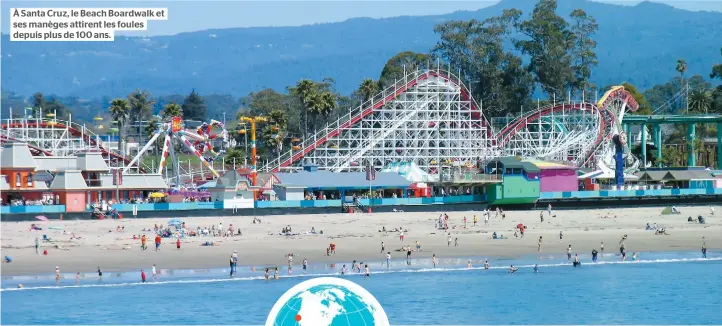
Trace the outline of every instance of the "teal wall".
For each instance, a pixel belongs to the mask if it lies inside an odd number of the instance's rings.
[[[0,206],[0,213],[4,214],[21,213],[65,213],[66,205],[39,205],[37,206]]]
[[[200,202],[178,203],[159,203],[137,204],[115,204],[111,206],[121,212],[133,212],[133,206],[137,206],[138,211],[170,210],[187,210],[210,209],[223,209],[223,201],[217,202]]]
[[[488,184],[486,188],[488,199],[490,205],[505,204],[522,204],[535,202],[540,197],[540,184],[539,179],[529,179],[523,175],[504,175],[502,183],[496,184]]]
[[[540,199],[588,198],[624,197],[648,197],[671,196],[705,195],[722,195],[722,188],[707,188],[703,189],[670,189],[648,190],[643,190],[591,191],[557,192],[545,192],[541,193]]]
[[[486,199],[481,195],[466,195],[464,196],[434,197],[414,198],[395,198],[365,199],[359,199],[360,204],[366,206],[382,206],[405,205],[420,205],[443,204],[453,204],[483,202]],[[256,208],[280,208],[303,207],[341,207],[341,200],[300,200],[298,201],[256,201]]]

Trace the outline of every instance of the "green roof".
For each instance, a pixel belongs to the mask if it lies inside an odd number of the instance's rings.
[[[532,163],[528,162],[524,162],[516,157],[512,156],[506,156],[508,157],[503,157],[492,159],[487,165],[487,167],[494,167],[498,164],[505,168],[505,169],[509,168],[514,169],[524,169],[527,173],[531,172],[532,173],[540,172],[540,170],[537,166]]]

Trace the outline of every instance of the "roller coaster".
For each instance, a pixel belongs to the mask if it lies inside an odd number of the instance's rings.
[[[621,122],[625,112],[638,110],[638,105],[632,96],[621,86],[613,87],[595,103],[571,101],[551,104],[508,120],[496,130],[495,124],[486,117],[481,106],[471,97],[469,90],[455,74],[438,68],[408,73],[394,84],[307,139],[294,149],[284,153],[264,167],[264,171],[285,171],[298,169],[307,162],[334,171],[360,171],[369,165],[378,170],[391,163],[400,161],[413,162],[430,174],[437,173],[445,167],[475,167],[493,157],[506,155],[537,158],[582,167],[611,169],[615,166],[613,136],[622,134]],[[635,170],[640,163],[627,150],[625,154],[626,170]]]
[[[613,87],[594,103],[583,101],[555,102],[515,117],[488,119],[482,106],[473,99],[470,91],[456,74],[438,68],[429,70],[405,72],[404,77],[309,137],[265,165],[259,170],[269,172],[299,170],[307,162],[335,172],[348,171],[361,171],[369,165],[378,170],[394,162],[414,162],[421,169],[434,175],[445,168],[464,167],[477,167],[494,157],[509,155],[541,159],[581,167],[613,170],[615,165],[613,136],[618,135],[624,139],[621,122],[625,113],[637,110],[638,105],[632,96],[621,86]],[[130,159],[113,152],[102,142],[101,137],[72,122],[39,118],[35,119],[6,119],[1,127],[0,141],[27,141],[35,155],[71,155],[76,152],[91,149],[99,150],[107,160],[126,166],[133,166]],[[639,165],[639,161],[625,149],[625,170],[635,170]],[[139,171],[143,172],[144,167],[138,166]]]

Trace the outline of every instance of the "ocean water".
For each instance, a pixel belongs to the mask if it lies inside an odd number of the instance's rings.
[[[308,275],[284,275],[279,281],[262,281],[263,271],[252,272],[249,267],[239,268],[240,275],[230,280],[227,270],[163,270],[159,281],[139,284],[139,271],[116,274],[104,273],[102,281],[94,274],[83,275],[78,286],[73,275],[64,275],[59,287],[55,285],[54,275],[2,277],[2,324],[264,324],[272,305],[289,288],[310,277],[331,275],[348,278],[362,286],[375,296],[384,308],[392,325],[437,324],[722,324],[722,252],[708,252],[708,259],[701,259],[699,252],[663,253],[641,253],[638,261],[619,262],[619,257],[607,254],[596,265],[583,255],[581,268],[573,268],[562,255],[524,258],[511,260],[489,259],[492,269],[480,269],[485,257],[474,257],[472,269],[466,268],[467,259],[442,259],[440,268],[432,269],[428,260],[413,260],[410,266],[401,260],[395,260],[388,271],[378,262],[370,263],[372,274],[369,278],[358,275],[339,276],[336,271],[342,266],[312,265]],[[521,269],[513,275],[506,272],[511,264]],[[539,263],[540,273],[534,274],[531,267]],[[18,283],[23,283],[24,289],[16,289]]]

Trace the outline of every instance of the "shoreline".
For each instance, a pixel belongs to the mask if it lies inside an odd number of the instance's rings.
[[[294,252],[294,271],[301,269],[301,263],[305,257],[310,265],[346,262],[347,268],[352,260],[374,262],[386,260],[379,244],[385,243],[385,252],[391,252],[392,261],[405,261],[405,252],[392,251],[403,246],[395,232],[377,232],[383,225],[388,229],[404,226],[405,244],[414,247],[418,239],[423,251],[412,251],[411,259],[430,259],[433,253],[440,259],[464,259],[474,257],[505,259],[536,255],[539,235],[543,237],[541,255],[565,256],[567,246],[571,244],[575,253],[587,255],[603,241],[606,253],[618,253],[618,243],[622,235],[627,234],[626,248],[630,258],[632,252],[662,252],[699,251],[702,245],[701,236],[706,237],[707,248],[711,251],[722,249],[722,223],[718,216],[709,216],[709,207],[681,207],[682,215],[660,215],[662,207],[583,210],[554,210],[555,217],[545,217],[545,223],[540,223],[539,210],[508,211],[505,219],[495,218],[492,211],[489,226],[485,226],[482,212],[448,212],[451,237],[459,239],[459,247],[447,245],[448,235],[433,227],[439,213],[383,213],[363,214],[287,215],[262,217],[262,224],[252,224],[252,217],[231,216],[219,218],[185,219],[188,227],[233,224],[243,230],[243,235],[234,237],[194,237],[182,240],[181,250],[177,250],[174,243],[165,238],[158,253],[153,250],[151,232],[140,231],[156,224],[166,224],[169,219],[135,219],[92,221],[54,221],[39,223],[45,230],[37,232],[28,231],[30,222],[2,222],[2,254],[13,257],[13,263],[3,263],[2,277],[53,274],[57,265],[63,274],[92,273],[100,266],[105,274],[152,268],[155,263],[160,270],[227,269],[229,257],[234,250],[238,250],[239,266],[279,267],[283,272],[287,266],[286,255]],[[55,249],[42,245],[41,250],[48,248],[49,256],[36,255],[33,244],[35,237],[44,234],[58,241],[64,249]],[[289,225],[299,234],[312,228],[323,230],[325,234],[290,236],[270,235]],[[658,235],[643,229],[646,223],[663,225],[671,235]],[[147,234],[149,250],[139,250],[140,242],[129,238],[134,234]],[[520,222],[528,226],[525,238],[515,238],[513,229]],[[687,216],[707,216],[707,224],[702,225],[685,222]],[[325,249],[330,243],[337,244],[337,255],[326,256]],[[495,231],[509,238],[502,240],[492,240],[490,234]],[[63,227],[68,234],[55,230],[47,230],[48,225]],[[219,246],[201,247],[203,241],[215,241]],[[81,236],[80,240],[69,241],[71,232]],[[125,226],[126,232],[114,232],[117,225]],[[477,215],[479,223],[472,227],[473,215]],[[467,216],[467,228],[463,227],[463,216]],[[563,232],[563,240],[559,241],[559,231]],[[618,218],[603,218],[606,214]]]

